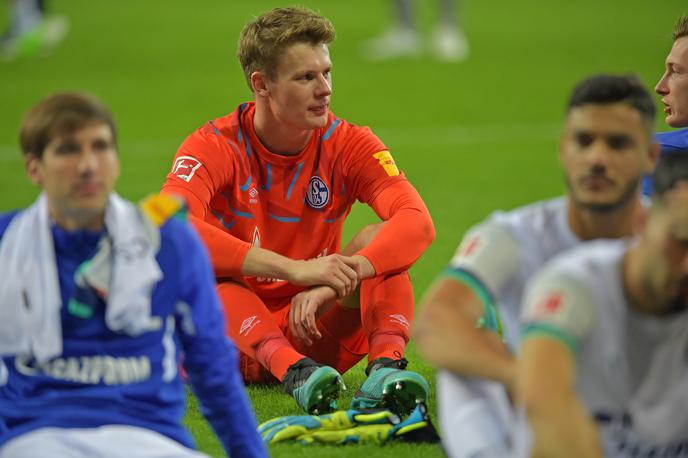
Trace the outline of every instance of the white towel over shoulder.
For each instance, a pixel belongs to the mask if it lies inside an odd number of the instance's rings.
[[[62,354],[62,333],[60,313],[62,303],[46,197],[42,194],[35,204],[19,214],[12,220],[0,242],[0,355],[31,355],[40,363]],[[134,205],[113,193],[110,197],[105,216],[106,235],[100,241],[98,251],[82,276],[88,284],[103,293],[106,299],[106,324],[110,330],[135,335],[160,327],[160,320],[151,316],[151,295],[156,284],[163,276],[155,258],[160,244],[158,228]]]

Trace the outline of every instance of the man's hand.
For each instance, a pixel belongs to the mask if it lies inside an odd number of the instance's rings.
[[[289,313],[289,327],[293,334],[308,345],[312,345],[314,339],[319,339],[322,337],[317,328],[316,322],[316,318],[320,316],[335,303],[336,295],[334,290],[327,286],[321,286],[306,290],[301,292],[292,298],[291,307]]]
[[[334,289],[338,297],[344,297],[351,293],[356,287],[362,276],[360,265],[360,261],[347,256],[336,254],[303,261],[293,261],[286,279],[290,282],[297,285],[313,286],[320,285],[328,286]]]

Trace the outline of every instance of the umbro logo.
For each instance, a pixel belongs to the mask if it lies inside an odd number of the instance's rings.
[[[398,314],[392,314],[394,315],[390,315],[390,321],[396,323],[400,324],[406,328],[406,329],[410,329],[410,324],[406,317],[404,315]]]
[[[261,321],[256,316],[252,316],[245,319],[242,323],[240,327],[239,334],[246,337]]]
[[[258,202],[258,200],[257,198],[259,193],[257,189],[255,187],[251,187],[248,194],[249,194],[249,203],[254,204]]]

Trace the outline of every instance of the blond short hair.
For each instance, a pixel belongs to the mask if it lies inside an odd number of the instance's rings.
[[[252,74],[256,71],[262,71],[272,80],[276,77],[279,61],[285,49],[296,43],[306,43],[314,45],[331,43],[335,37],[335,29],[331,22],[320,14],[303,7],[287,7],[274,9],[264,13],[245,26],[239,37],[237,55],[243,70],[248,86],[253,90],[250,79]]]
[[[683,37],[688,36],[688,16],[680,17],[676,24],[674,29],[673,36],[674,41],[678,39]]]

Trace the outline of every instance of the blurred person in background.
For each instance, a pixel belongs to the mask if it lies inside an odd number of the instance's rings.
[[[439,60],[449,62],[459,62],[468,58],[470,50],[468,41],[461,24],[461,15],[456,11],[460,8],[461,0],[437,0],[438,12],[438,18],[429,39],[425,40],[420,31],[417,16],[414,11],[413,0],[392,0],[392,5],[394,12],[394,23],[379,36],[371,39],[363,44],[363,55],[370,60],[384,60],[405,57],[416,57],[428,51]]]
[[[59,15],[48,15],[46,11],[45,0],[9,0],[10,18],[8,29],[0,38],[0,57],[5,60],[26,57],[35,57],[49,53],[63,40],[69,29],[69,22],[67,17]]]
[[[662,148],[662,153],[668,153],[679,151],[688,150],[688,16],[679,18],[674,28],[673,35],[674,43],[665,61],[665,71],[655,87],[655,91],[660,95],[666,116],[665,121],[671,127],[682,129],[666,132],[656,133],[656,139]],[[651,193],[652,185],[651,178],[649,175],[644,182],[644,191],[647,196]]]
[[[625,237],[633,234],[635,220],[643,213],[640,194],[640,181],[643,174],[652,172],[659,149],[652,141],[656,109],[650,94],[636,76],[599,75],[585,79],[574,88],[567,106],[564,131],[559,144],[559,156],[567,188],[566,196],[536,203],[507,212],[496,212],[487,220],[468,231],[445,272],[434,283],[423,298],[414,336],[419,350],[424,357],[438,368],[438,396],[439,414],[445,448],[451,457],[490,456],[510,456],[516,419],[509,401],[515,391],[516,363],[514,356],[520,342],[520,315],[523,290],[528,279],[547,261],[557,254],[592,239]]]
[[[29,110],[21,125],[20,141],[29,178],[42,192],[29,209],[0,214],[0,458],[125,456],[130,457],[201,457],[181,421],[185,413],[186,392],[178,367],[183,356],[187,375],[204,413],[229,456],[263,457],[268,455],[256,431],[256,423],[238,369],[236,348],[224,334],[224,320],[206,251],[196,234],[183,219],[183,204],[168,196],[153,196],[137,206],[119,197],[113,190],[119,174],[115,123],[106,107],[96,99],[83,93],[59,93],[46,98]]]

